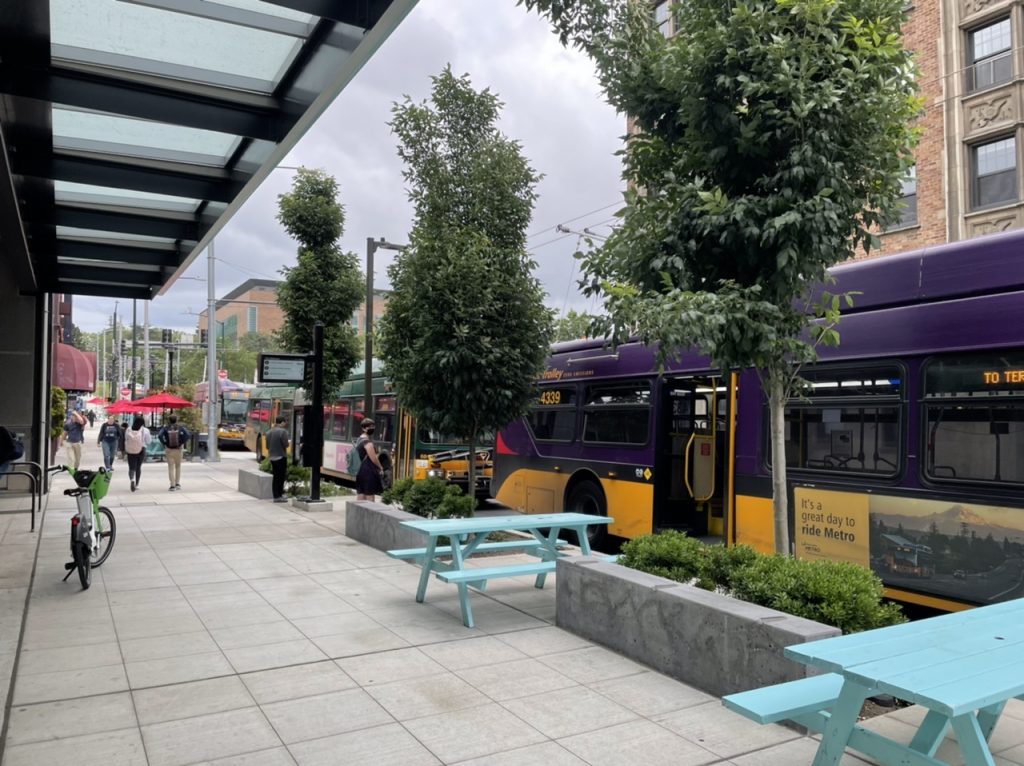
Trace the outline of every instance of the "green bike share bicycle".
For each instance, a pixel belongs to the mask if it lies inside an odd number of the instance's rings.
[[[77,570],[83,590],[91,586],[91,570],[100,566],[108,557],[114,544],[116,533],[116,523],[112,512],[107,508],[99,505],[99,501],[107,494],[113,472],[102,467],[95,471],[83,469],[76,470],[68,466],[60,466],[50,470],[67,471],[78,486],[64,491],[64,495],[75,497],[78,510],[71,520],[70,547],[73,561],[64,565],[66,570],[65,581]]]

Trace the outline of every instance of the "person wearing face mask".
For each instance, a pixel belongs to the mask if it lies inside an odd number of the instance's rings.
[[[361,462],[356,478],[357,500],[374,500],[375,496],[383,492],[383,469],[372,438],[376,426],[372,419],[366,418],[361,423],[362,433],[354,447]]]

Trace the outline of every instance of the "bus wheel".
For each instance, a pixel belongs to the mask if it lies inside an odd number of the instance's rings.
[[[607,510],[605,498],[600,486],[591,481],[583,481],[576,484],[569,493],[565,511],[592,515],[607,516]],[[587,527],[587,536],[592,549],[597,550],[607,540],[607,525],[601,524]]]

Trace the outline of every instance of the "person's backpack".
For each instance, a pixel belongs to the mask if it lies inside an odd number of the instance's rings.
[[[134,455],[141,453],[144,448],[142,429],[137,430],[130,429],[125,432],[125,453]]]
[[[168,428],[166,433],[167,435],[167,447],[172,448],[178,448],[182,446],[179,428],[176,424]]]

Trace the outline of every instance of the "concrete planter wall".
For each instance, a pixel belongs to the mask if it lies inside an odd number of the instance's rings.
[[[596,557],[569,557],[557,561],[557,625],[585,638],[604,645],[675,678],[717,696],[796,679],[815,674],[811,669],[783,658],[783,647],[842,634],[840,629],[620,566]]]
[[[421,519],[421,517],[397,509],[393,506],[375,502],[350,500],[346,504],[345,534],[350,538],[382,551],[408,548],[423,547],[427,541],[424,535],[401,526],[400,522],[407,520]]]
[[[272,482],[272,475],[255,469],[247,469],[243,468],[238,470],[238,491],[254,497],[258,499],[273,499]]]

